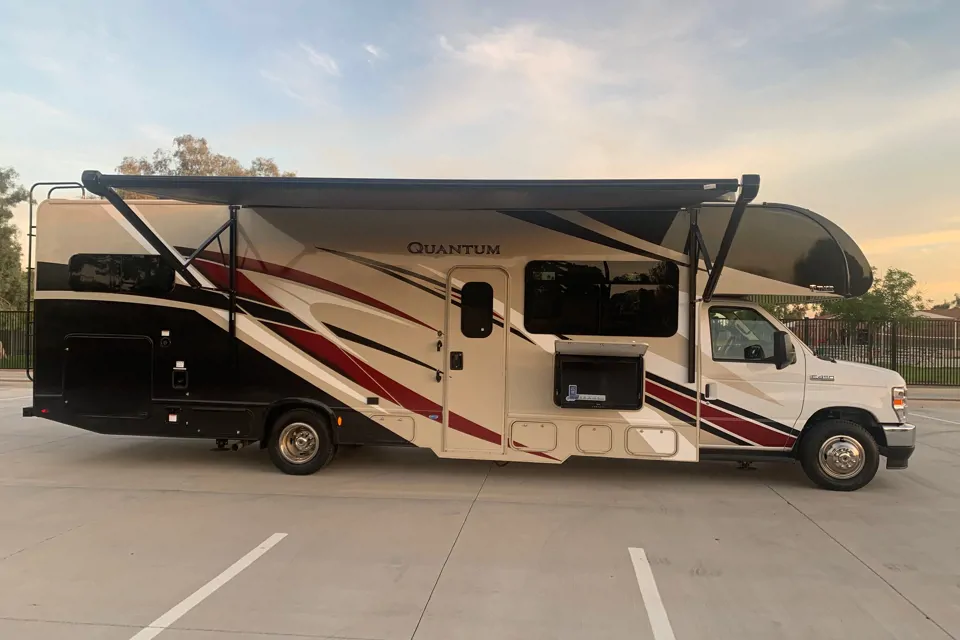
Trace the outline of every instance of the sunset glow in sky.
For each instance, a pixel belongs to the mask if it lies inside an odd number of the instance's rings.
[[[237,0],[153,2],[66,2],[0,0],[0,57],[7,62],[0,100],[0,166],[14,165],[25,182],[79,178],[82,169],[113,170],[124,155],[147,155],[182,132],[206,137],[215,150],[247,161],[265,155],[303,176],[610,178],[763,176],[759,200],[786,202],[808,207],[838,222],[861,244],[874,266],[906,268],[917,276],[927,297],[939,301],[960,290],[960,206],[952,193],[960,174],[960,3],[948,0],[644,1],[491,1],[248,2]]]

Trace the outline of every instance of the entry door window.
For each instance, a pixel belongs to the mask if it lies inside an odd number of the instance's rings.
[[[709,313],[713,360],[728,362],[773,362],[774,354],[774,339],[776,328],[755,309],[739,307],[711,307]]]
[[[494,292],[492,286],[486,282],[467,282],[461,289],[461,333],[468,338],[485,338],[491,335],[493,326],[493,314]]]

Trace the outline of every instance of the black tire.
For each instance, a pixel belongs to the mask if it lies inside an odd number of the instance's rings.
[[[267,448],[272,461],[277,468],[290,475],[310,475],[327,465],[335,455],[337,448],[332,438],[329,423],[326,417],[308,409],[294,409],[280,416],[271,427]],[[297,461],[297,453],[302,452],[295,446],[296,436],[301,434],[308,439],[309,445],[301,461]]]
[[[879,467],[880,455],[878,446],[874,438],[863,426],[851,421],[839,419],[829,419],[808,427],[811,431],[802,438],[799,450],[799,458],[806,475],[816,484],[825,489],[836,491],[854,491],[868,484],[874,477]],[[857,453],[854,443],[858,446],[862,464],[856,461],[856,456],[847,456],[841,463],[851,466],[847,469],[838,469],[837,465],[842,461],[836,461],[832,464],[825,459],[821,461],[821,453],[832,447],[842,455],[844,451],[848,453]]]

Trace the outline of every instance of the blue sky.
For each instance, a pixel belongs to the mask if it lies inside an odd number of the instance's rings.
[[[938,300],[960,290],[960,207],[951,192],[960,172],[960,2],[949,0],[745,0],[465,2],[435,1],[248,2],[239,0],[136,2],[0,0],[0,58],[6,62],[0,97],[0,165],[17,167],[24,181],[77,178],[83,169],[113,170],[124,155],[145,155],[182,133],[205,136],[216,150],[248,161],[256,155],[274,157],[282,168],[318,176],[482,177],[730,177],[753,172],[762,174],[761,200],[797,203],[821,212],[848,229],[878,267],[898,266],[916,273],[927,295]]]

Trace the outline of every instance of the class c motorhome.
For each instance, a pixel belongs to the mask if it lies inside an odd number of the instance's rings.
[[[341,444],[395,444],[430,448],[438,457],[555,463],[577,456],[674,461],[795,459],[817,485],[851,491],[870,482],[884,456],[887,468],[904,469],[914,449],[914,427],[905,421],[905,381],[894,371],[819,358],[760,305],[766,301],[795,302],[862,295],[871,286],[871,270],[861,250],[838,226],[811,211],[784,204],[754,204],[760,178],[691,180],[481,181],[120,176],[87,171],[81,184],[98,199],[47,199],[37,208],[33,404],[23,412],[100,433],[215,439],[221,446],[260,443],[283,472],[310,474],[329,463]]]

